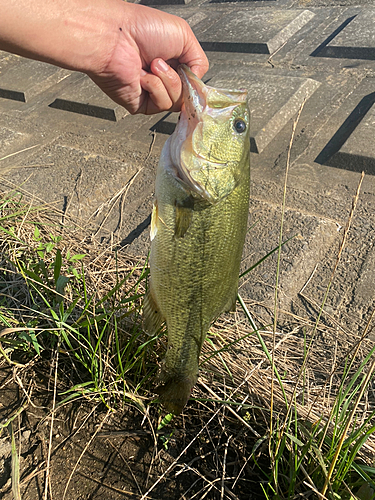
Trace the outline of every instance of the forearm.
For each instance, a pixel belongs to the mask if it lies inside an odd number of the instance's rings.
[[[119,0],[15,0],[0,0],[0,49],[53,64],[70,69],[86,72],[100,71],[106,64],[116,43],[116,39],[123,14],[123,2]]]
[[[181,105],[181,81],[174,70],[180,64],[187,64],[200,78],[208,70],[208,61],[190,27],[183,19],[161,11],[137,4],[127,3],[121,0],[0,0],[0,49],[69,69],[87,73],[98,86],[116,102],[125,107],[132,113],[155,113],[166,110],[178,110]]]

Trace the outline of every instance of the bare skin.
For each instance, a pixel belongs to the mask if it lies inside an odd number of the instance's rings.
[[[178,17],[142,5],[126,3],[121,0],[28,0],[0,0],[0,49],[69,69],[86,73],[109,97],[132,113],[154,114],[163,111],[178,111],[181,107],[182,88],[180,79],[175,70],[179,64],[185,63],[200,79],[208,69],[207,58],[187,23]]]

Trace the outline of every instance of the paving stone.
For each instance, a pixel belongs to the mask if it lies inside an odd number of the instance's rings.
[[[197,36],[202,32],[206,30],[213,24],[220,19],[225,15],[224,11],[220,9],[215,10],[209,9],[200,9],[197,13],[197,9],[192,7],[180,9],[173,9],[176,11],[174,13],[187,21],[189,25]],[[164,9],[169,12],[171,11],[170,7],[169,9]]]
[[[192,1],[190,0],[142,0],[138,3],[140,3],[143,5],[151,6],[164,5],[175,5],[188,4]]]
[[[72,84],[63,89],[62,91],[50,105],[53,108],[80,114],[112,121],[117,121],[124,117],[128,113],[125,108],[115,103],[96,86],[89,77],[83,75],[75,79]]]
[[[0,123],[0,176],[4,175],[8,172],[20,167],[26,163],[31,154],[34,154],[41,146],[43,139],[40,135],[37,130],[32,131],[30,130],[26,131],[13,126],[17,124],[17,121],[9,120],[9,128]],[[5,116],[4,124],[8,121]],[[3,118],[3,117],[0,112],[0,117]]]
[[[1,64],[0,79],[0,97],[2,98],[25,102],[44,92],[46,89],[68,77],[70,72],[45,63],[30,60],[13,55],[11,55],[5,58],[5,65]]]
[[[86,221],[90,220],[98,209],[103,206],[102,213],[106,213],[107,203],[131,178],[137,171],[137,165],[123,162],[99,155],[56,144],[49,144],[42,151],[30,156],[22,169],[12,171],[12,183],[16,186],[20,186],[29,193],[38,197],[42,197],[46,201],[53,204],[59,210],[68,211],[72,216],[84,217]],[[99,216],[93,223],[99,223],[101,219]]]
[[[359,114],[358,108],[366,107],[372,103],[369,111],[359,118],[359,122],[352,133],[339,150],[328,162],[331,166],[335,166],[359,172],[363,171],[368,174],[375,175],[375,104],[375,92],[365,97],[358,105],[357,109],[353,110],[349,120],[352,120],[355,115]],[[348,124],[343,124],[344,129]],[[339,129],[338,135],[341,133]]]
[[[368,9],[361,6],[362,5],[346,6],[347,2],[343,3],[333,2],[335,6],[322,8],[313,8],[312,0],[308,5],[310,11],[316,14],[314,18],[291,37],[286,44],[279,49],[270,59],[275,68],[280,67],[292,67],[297,69],[303,67],[307,67],[328,73],[338,73],[339,68],[375,66],[371,60],[351,60],[336,58],[319,57],[320,51],[332,41],[345,27],[349,20],[366,13]]]
[[[199,35],[199,40],[204,50],[209,51],[262,54],[272,54],[277,50],[294,34],[314,17],[314,13],[307,10],[280,10],[264,11],[243,10],[232,12],[214,24],[205,31]]]
[[[207,77],[212,85],[232,88],[245,87],[249,89],[251,113],[251,165],[252,179],[250,224],[259,221],[249,232],[244,253],[244,267],[253,264],[277,245],[280,226],[281,204],[292,121],[304,101],[304,108],[296,129],[288,177],[284,238],[295,236],[282,248],[280,282],[280,306],[306,317],[314,308],[310,299],[320,301],[337,255],[337,251],[362,168],[367,172],[346,250],[333,287],[333,296],[328,301],[329,314],[348,325],[356,323],[350,308],[363,322],[373,302],[375,209],[374,92],[374,9],[369,6],[374,0],[274,0],[229,2],[225,0],[163,0],[160,8],[186,19],[207,51],[211,66]],[[3,176],[5,166],[12,169],[7,180],[50,202],[96,228],[104,221],[103,239],[110,233],[132,254],[147,254],[150,245],[148,228],[153,197],[155,169],[162,144],[175,127],[177,113],[150,117],[129,115],[106,97],[87,77],[30,61],[0,52],[0,88],[11,92],[16,100],[0,98],[0,157],[35,146],[0,163]],[[240,292],[247,298],[272,304],[276,267],[275,254],[246,276]],[[318,267],[305,291],[310,301],[301,301],[299,292],[311,275],[317,263]],[[145,166],[145,159],[152,142],[152,153]],[[155,143],[150,135],[150,128],[157,131]]]
[[[207,13],[205,12],[199,11],[201,12],[194,12],[193,14],[189,14],[185,19],[188,23],[191,28],[195,27],[196,26],[204,20],[206,24],[207,22]]]
[[[341,24],[311,55],[317,57],[340,58],[375,60],[375,33],[374,29],[375,21],[375,10],[371,9],[366,9],[366,11],[360,14],[347,17]]]
[[[228,3],[233,2],[233,0],[209,0],[209,3]],[[239,0],[237,1],[246,3],[245,2],[249,4],[256,2],[259,4],[262,1],[260,0]],[[279,0],[263,0],[262,4],[263,3],[268,2],[276,2]]]
[[[338,111],[336,121],[340,120],[340,125],[338,128],[315,159],[317,163],[358,172],[364,171],[366,174],[375,175],[375,146],[374,142],[375,132],[375,78],[368,78],[352,93],[350,97]]]
[[[16,132],[7,128],[0,128],[0,151],[1,151],[3,155],[7,149],[16,142],[19,142],[20,139],[22,139],[22,135],[20,132]]]
[[[154,198],[153,194],[151,194],[144,199],[140,206],[130,212],[131,211],[126,211],[127,221],[127,227],[121,232],[124,236],[119,240],[119,248],[126,248],[126,250],[130,255],[143,256],[148,254],[151,245],[150,234],[151,214]]]
[[[373,301],[374,296],[375,270],[375,247],[372,246],[366,256],[361,268],[361,273],[357,284],[356,285],[354,293],[353,302],[358,310],[363,318],[370,311],[370,307]]]
[[[373,0],[338,0],[295,0],[293,6],[296,7],[306,7],[306,3],[310,7],[324,7],[324,11],[327,7],[334,6],[360,6],[373,5]]]
[[[303,291],[303,301],[317,313],[323,303],[328,285],[330,290],[325,302],[322,318],[351,331],[364,328],[372,312],[375,300],[373,282],[374,284],[375,257],[373,236],[375,229],[374,213],[375,207],[372,199],[367,204],[361,204],[357,207],[341,258],[333,277],[332,272],[337,261],[338,245],[328,249],[326,255],[318,262]],[[343,227],[340,231],[340,243],[343,236]],[[347,217],[351,207],[347,206]],[[362,251],[358,253],[358,242]]]
[[[327,250],[338,235],[338,226],[334,221],[302,213],[287,206],[285,213],[283,239],[285,243],[282,247],[280,266],[280,285],[279,304],[282,309],[289,310],[292,302],[324,255]],[[250,204],[250,229],[247,235],[242,266],[242,272],[257,263],[269,252],[278,247],[281,215],[280,205],[257,199],[252,196]],[[240,288],[240,292],[256,301],[271,305],[273,300],[276,274],[277,258],[277,252],[275,252],[252,271],[244,277]]]

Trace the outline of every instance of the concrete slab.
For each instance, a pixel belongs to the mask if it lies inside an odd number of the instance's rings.
[[[294,210],[289,206],[285,213],[283,239],[285,243],[282,248],[280,266],[280,279],[279,306],[285,310],[290,310],[293,301],[313,271],[315,266],[322,260],[326,251],[338,237],[338,224],[334,221]],[[251,228],[248,232],[242,266],[242,272],[257,263],[266,253],[270,252],[278,246],[281,216],[280,205],[256,198],[252,196],[250,206],[250,222]],[[277,261],[277,251],[242,279],[239,292],[272,308],[273,303]]]
[[[365,115],[355,130],[341,148],[338,155],[343,157],[339,159],[339,163],[349,169],[354,165],[353,171],[363,171],[368,174],[375,175],[375,104],[375,92],[363,98],[361,104],[372,102],[371,108]]]
[[[166,5],[183,5],[188,4],[192,1],[190,0],[142,0],[138,3],[140,3],[143,5],[151,6]]]
[[[372,9],[362,6],[363,1],[352,6],[350,2],[340,4],[331,1],[335,6],[322,8],[313,8],[314,2],[310,1],[308,5],[310,11],[315,14],[315,18],[300,29],[271,59],[275,67],[292,66],[296,68],[305,67],[315,68],[319,71],[323,70],[327,72],[336,73],[344,69],[355,69],[362,71],[375,68],[374,60],[361,58],[346,58],[343,52],[344,45],[339,50],[341,57],[319,57],[325,53],[327,47],[336,46],[336,42],[357,18],[365,18],[371,14]]]
[[[87,223],[94,217],[95,211],[103,205],[103,213],[105,213],[106,204],[131,178],[137,171],[136,165],[95,154],[56,144],[49,144],[36,154],[31,154],[21,169],[13,169],[11,181],[16,186],[20,186],[29,193],[38,197],[42,197],[47,203],[53,203],[57,209],[68,212],[73,216],[84,217]],[[100,216],[94,221],[94,225],[100,223]]]
[[[368,8],[365,12],[347,17],[333,32],[311,55],[317,57],[375,60],[375,33],[374,29],[375,21],[375,9]]]
[[[363,171],[368,174],[375,175],[375,147],[374,143],[375,131],[375,78],[367,78],[363,82],[352,94],[336,114],[335,121],[341,124],[340,125],[330,139],[314,160],[318,163],[357,172]]]
[[[317,312],[321,307],[327,288],[330,282],[330,291],[323,309],[322,320],[338,327],[339,332],[341,327],[351,332],[363,330],[369,318],[373,308],[375,298],[374,293],[374,239],[373,235],[375,230],[374,217],[375,205],[367,198],[367,204],[359,204],[353,220],[350,233],[339,264],[332,279],[332,272],[337,259],[338,246],[329,249],[323,259],[319,261],[317,266],[299,297],[294,303],[295,312],[299,314],[307,309]],[[358,242],[360,242],[361,251],[358,251]],[[347,215],[350,208],[348,206]],[[365,200],[366,196],[361,199]]]
[[[116,104],[95,85],[90,78],[85,75],[75,75],[74,80],[66,87],[62,91],[49,106],[52,108],[80,114],[111,121],[117,121],[124,117],[128,113],[126,109]]]
[[[347,248],[327,305],[326,314],[345,325],[362,323],[374,300],[372,289],[374,261],[373,255],[375,222],[374,117],[375,62],[362,49],[373,48],[373,11],[366,0],[276,0],[228,2],[224,0],[191,0],[189,4],[165,0],[162,9],[186,18],[201,41],[206,42],[211,66],[207,77],[212,85],[230,87],[245,87],[249,89],[251,112],[251,162],[252,180],[250,225],[260,219],[249,233],[244,254],[244,266],[252,264],[277,245],[287,156],[293,120],[301,104],[305,103],[296,131],[288,176],[284,238],[295,236],[282,250],[280,285],[280,306],[307,318],[321,299],[337,255],[338,247],[362,169],[371,174],[365,177]],[[69,214],[79,217],[95,231],[105,221],[99,235],[107,241],[111,236],[130,253],[146,255],[149,249],[149,222],[153,196],[155,169],[162,145],[175,126],[177,114],[165,114],[151,117],[126,115],[95,88],[91,81],[76,73],[62,80],[48,80],[51,84],[39,93],[22,83],[26,102],[0,98],[0,157],[17,152],[0,163],[0,170],[13,185],[24,183],[26,190],[51,202]],[[248,275],[240,290],[245,298],[272,303],[275,272],[275,255]],[[7,67],[15,71],[20,63],[18,59],[0,52],[0,83]],[[341,51],[350,47],[360,50],[350,59]],[[318,264],[302,299],[299,293],[313,271]],[[37,88],[43,88],[43,78],[31,76]],[[155,142],[150,134],[150,128],[157,131]],[[152,153],[145,165],[145,159],[152,143]],[[23,153],[17,151],[31,146],[37,146]],[[324,53],[333,49],[333,58]]]
[[[44,92],[46,89],[70,76],[71,73],[67,71],[48,64],[43,63],[26,59],[13,55],[9,55],[1,61],[0,80],[0,98],[26,102]]]
[[[22,138],[22,134],[20,132],[16,132],[7,128],[0,128],[0,151],[1,151],[3,155],[7,149],[16,142],[18,142],[23,139]]]
[[[297,10],[280,10],[264,11],[243,10],[230,13],[222,20],[218,21],[202,33],[198,34],[200,42],[204,50],[229,53],[239,53],[272,54],[278,50],[287,40],[313,18],[314,14],[310,11],[306,10],[301,11]]]
[[[375,92],[364,97],[350,116],[348,121],[343,124],[342,129],[337,131],[337,137],[341,134],[345,136],[344,131],[349,125],[351,120],[353,120],[353,115],[359,114],[358,108],[369,107],[371,102],[371,108],[359,118],[359,122],[348,138],[338,151],[330,158],[326,161],[329,165],[359,172],[363,171],[368,174],[375,175],[375,146],[374,142],[375,132]],[[336,140],[333,137],[332,141]]]
[[[0,127],[0,175],[5,173],[8,170],[13,170],[17,165],[22,165],[25,160],[31,153],[35,152],[36,147],[38,147],[35,141],[36,137],[31,134],[13,130],[5,127]]]
[[[265,2],[277,2],[278,0],[238,0],[239,2],[243,2],[249,4],[253,4],[255,1],[258,5],[259,4],[263,3],[263,5],[267,3]],[[209,0],[209,3],[228,3],[232,2],[233,4],[233,0]]]
[[[375,249],[374,244],[369,250],[362,264],[361,271],[358,281],[354,290],[353,299],[352,301],[356,310],[359,314],[361,319],[367,317],[371,311],[371,306],[373,301],[374,295],[375,271]],[[375,340],[375,336],[373,332],[372,340]]]

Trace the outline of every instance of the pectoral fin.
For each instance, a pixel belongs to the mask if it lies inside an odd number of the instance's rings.
[[[154,202],[153,207],[151,217],[151,222],[150,237],[151,241],[153,240],[156,235],[157,231],[158,211],[157,203],[155,200],[155,204]]]
[[[178,238],[184,237],[191,224],[192,220],[193,213],[194,201],[189,197],[181,203],[176,201],[175,206],[175,229],[174,236]]]
[[[155,335],[160,328],[164,320],[152,295],[150,289],[146,293],[143,304],[143,328],[148,334]]]

